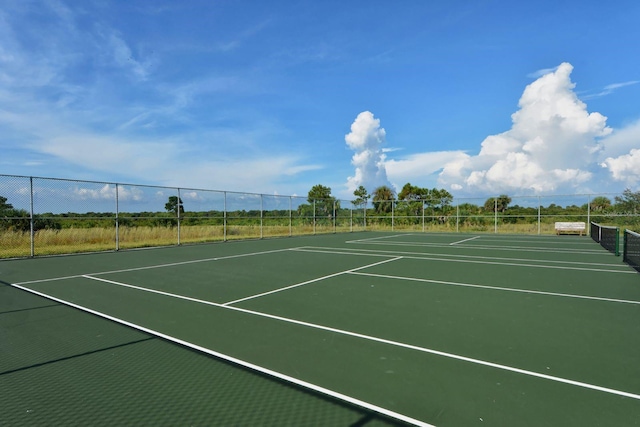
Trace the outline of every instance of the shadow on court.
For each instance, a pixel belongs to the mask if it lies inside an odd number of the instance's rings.
[[[0,362],[0,390],[12,390],[0,402],[0,412],[8,425],[116,425],[121,424],[210,425],[317,425],[340,426],[398,426],[403,424],[380,415],[239,366],[58,303],[12,287],[7,282],[0,282],[0,334],[3,338]]]

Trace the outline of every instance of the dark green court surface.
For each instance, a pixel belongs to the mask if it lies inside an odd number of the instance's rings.
[[[482,235],[368,232],[252,241],[0,262],[0,425],[284,425],[375,426],[389,425],[484,426],[585,426],[640,425],[640,275],[586,236]]]

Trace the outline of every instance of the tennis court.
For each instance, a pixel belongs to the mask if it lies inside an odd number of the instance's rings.
[[[6,356],[0,362],[0,411],[9,425],[82,424],[92,410],[99,415],[93,424],[298,425],[384,425],[403,424],[446,426],[491,425],[640,425],[640,274],[587,237],[441,233],[385,233],[363,232],[188,246],[0,262],[3,299],[0,321]]]

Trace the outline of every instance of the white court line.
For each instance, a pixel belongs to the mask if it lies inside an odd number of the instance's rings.
[[[298,248],[288,248],[284,249],[281,249],[251,253],[240,254],[218,257],[169,263],[140,267],[135,267],[124,269],[106,271],[91,273],[85,273],[91,275],[101,275],[117,273],[137,271],[186,265],[191,264],[205,262],[217,261],[243,257],[289,251],[292,251]],[[15,284],[19,285],[37,283],[71,279],[85,276],[82,274],[68,276],[20,282]]]
[[[491,265],[537,268],[550,269],[570,270],[583,271],[602,272],[628,274],[637,274],[635,271],[628,268],[625,270],[617,270],[564,266],[548,265],[502,262],[483,261],[467,259],[455,259],[425,256],[415,255],[416,256],[403,255],[402,259],[410,259],[430,261],[436,261],[462,263],[467,263]],[[307,252],[329,253],[342,254],[350,254],[347,252],[341,252],[337,251],[333,252],[329,252],[321,250],[315,250],[303,248],[299,248],[294,251]]]
[[[398,260],[403,257],[395,257],[390,259],[348,270],[321,277],[285,287],[262,293],[250,296],[225,303],[220,305],[226,306],[240,302],[261,297],[267,295],[276,293],[312,283],[320,281],[334,277],[351,273],[356,272],[359,270],[375,266],[389,262]]]
[[[46,298],[101,317],[180,345],[193,349],[247,368],[306,388],[314,391],[346,402],[420,427],[436,427],[427,423],[387,409],[317,385],[234,357],[163,333],[83,306],[25,287],[13,283],[12,286]],[[198,300],[193,301],[219,306],[221,305]],[[104,279],[94,278],[87,276],[81,276],[87,278],[104,281]],[[151,290],[128,285],[131,287],[142,290],[152,291]],[[190,299],[175,295],[165,294],[179,298]],[[122,286],[129,286],[124,284],[118,284]],[[235,309],[233,306],[228,309]]]
[[[470,238],[455,242],[448,244],[451,246],[459,244],[465,242],[477,239],[481,237],[482,236],[477,236]]]
[[[640,400],[640,395],[623,391],[550,375],[522,369],[441,351],[372,336],[325,326],[251,310],[209,302],[179,295],[89,276],[83,277],[116,285],[185,300],[196,302],[266,318],[326,331],[416,351],[515,373],[611,394]],[[160,333],[90,309],[18,285],[11,284],[16,287],[59,302],[84,310],[162,337]],[[280,378],[287,379],[292,378],[294,383],[303,385],[319,392],[320,387],[296,379],[240,360],[238,363],[258,370]],[[168,336],[167,339],[195,348],[195,345]],[[386,414],[392,411],[382,412],[371,407],[374,405],[367,404],[367,408]],[[219,357],[231,360],[231,357],[223,354],[215,353]],[[329,395],[336,397],[339,393],[324,389],[334,394]],[[348,402],[354,403],[357,399],[349,398]],[[212,350],[202,349],[210,354],[214,354]],[[394,415],[389,415],[400,419]]]
[[[386,239],[398,237],[404,237],[408,235],[410,236],[415,234],[396,234],[398,235],[394,235],[375,237],[363,239],[360,239],[348,241],[345,243],[354,243],[363,242],[363,243],[376,240]]]
[[[569,261],[555,260],[546,260],[519,258],[492,257],[475,255],[448,254],[442,253],[417,252],[382,250],[355,248],[348,249],[344,248],[338,248],[315,246],[304,246],[292,249],[294,251],[325,250],[341,254],[361,255],[372,254],[385,254],[385,256],[432,256],[456,258],[463,258],[485,260],[516,261],[538,263],[565,264],[574,265],[579,265],[598,266],[616,268],[624,270],[628,270],[628,266],[624,264],[594,263],[590,262]],[[360,251],[358,252],[343,252],[345,251]]]
[[[540,247],[532,248],[520,247],[518,250],[522,252],[541,252],[550,253],[590,255],[602,255],[603,253],[602,249],[584,250],[565,249]],[[437,247],[446,248],[453,247],[448,244],[434,243],[399,242],[356,242],[366,245],[402,246],[403,247],[411,246],[418,247]],[[452,246],[454,247],[469,250],[469,249],[478,250],[512,251],[513,251],[514,247],[481,245],[471,245],[469,246]],[[345,242],[348,243],[355,243],[353,242]]]
[[[442,284],[446,285],[463,287],[478,288],[492,290],[513,292],[551,296],[602,301],[620,303],[640,305],[640,301],[618,299],[572,294],[568,294],[533,290],[513,288],[500,287],[457,282],[453,282],[429,279],[387,275],[359,272],[349,272],[349,274],[373,277],[390,279]]]

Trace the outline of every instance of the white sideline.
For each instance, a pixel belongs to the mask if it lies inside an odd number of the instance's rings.
[[[170,293],[90,276],[82,275],[88,279],[95,280],[157,294],[209,305],[294,324],[340,334],[426,353],[516,373],[611,394],[640,400],[640,395],[632,393],[559,377],[549,375],[482,360],[390,340],[325,326],[255,311],[232,306],[225,306],[221,304]],[[160,333],[90,309],[79,305],[55,298],[19,285],[11,284],[16,287],[83,310],[102,316],[162,337]],[[289,380],[290,377],[244,361],[235,362],[250,367],[280,378]],[[292,382],[318,391],[327,390],[294,378]],[[229,360],[234,358],[204,348],[201,350]],[[188,343],[172,337],[166,337],[170,340],[199,349],[196,345]],[[381,412],[372,405],[364,407],[401,419],[389,413],[392,411]],[[328,390],[330,396],[338,397],[339,393]],[[408,421],[418,425],[427,425],[417,420]],[[357,404],[358,399],[349,398],[348,402]]]
[[[61,299],[46,294],[20,285],[12,284],[12,286],[43,297],[104,318],[175,343],[196,350],[270,376],[281,379],[317,392],[378,413],[421,427],[436,427],[430,424],[352,397],[299,379],[234,357],[229,355],[206,348],[131,322]],[[87,276],[80,276],[92,279],[105,281],[107,280],[95,278]],[[125,285],[138,289],[145,290],[145,289],[129,285]],[[167,295],[182,298],[176,295],[166,294]],[[191,300],[204,303],[206,301]],[[220,306],[221,305],[213,303],[212,305]],[[161,291],[156,293],[164,294]]]

